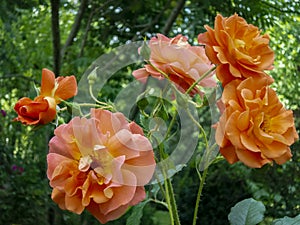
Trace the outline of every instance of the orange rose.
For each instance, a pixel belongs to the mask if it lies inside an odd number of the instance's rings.
[[[187,38],[179,35],[171,39],[161,34],[157,34],[157,37],[150,38],[149,47],[151,51],[149,62],[153,65],[147,64],[144,68],[133,71],[133,75],[137,80],[145,81],[149,75],[158,79],[163,79],[165,78],[156,68],[164,72],[168,77],[177,87],[180,91],[184,92],[206,72],[213,67],[213,66],[205,54],[205,51],[203,47],[195,46],[191,46],[188,42]],[[210,75],[202,80],[198,85],[205,87],[212,87],[216,86],[216,82],[211,73]],[[189,94],[193,95],[197,93],[201,93],[199,89],[196,86]]]
[[[40,95],[33,100],[26,97],[21,98],[16,104],[14,108],[18,115],[18,117],[14,120],[20,121],[25,124],[28,125],[46,124],[50,122],[55,119],[56,115],[56,106],[63,100],[73,97],[77,92],[77,85],[76,80],[74,76],[63,77],[59,77],[55,79],[55,76],[53,72],[47,69],[42,69],[42,77]]]
[[[89,211],[102,223],[116,219],[126,212],[128,207],[137,204],[146,197],[144,187],[151,179],[156,165],[151,144],[148,139],[144,136],[142,129],[134,122],[128,123],[123,114],[119,113],[112,113],[108,111],[99,109],[91,109],[91,119],[75,117],[68,124],[64,124],[58,127],[54,132],[55,136],[49,141],[49,153],[47,157],[48,166],[47,175],[50,181],[50,186],[53,187],[52,198],[61,208],[80,214],[85,208]]]
[[[278,99],[275,91],[268,86],[268,80],[251,77],[242,81],[237,79],[227,84],[224,89],[222,96],[222,101],[225,105],[225,110],[221,116],[219,121],[216,125],[216,141],[220,148],[220,153],[226,158],[229,163],[234,163],[241,160],[246,166],[257,168],[262,167],[265,163],[270,163],[274,160],[276,163],[281,164],[289,160],[292,156],[289,146],[299,138],[294,125],[293,112],[290,110],[286,110]]]
[[[27,125],[46,124],[52,121],[56,116],[56,103],[54,99],[52,98],[45,98],[41,96],[39,96],[32,100],[26,97],[21,98],[16,104],[14,108],[17,113],[18,113],[18,117],[14,120],[20,121],[25,124]]]
[[[224,86],[232,80],[238,78],[242,78],[244,79],[253,76],[265,77],[271,82],[274,80],[263,71],[272,69],[272,65],[274,60],[274,53],[269,46],[269,36],[266,34],[260,36],[260,31],[256,26],[249,24],[241,17],[236,14],[225,18],[218,14],[215,19],[215,30],[206,25],[205,27],[207,32],[198,35],[198,42],[205,45],[205,50],[208,57],[216,66],[217,64],[216,74],[218,78]]]

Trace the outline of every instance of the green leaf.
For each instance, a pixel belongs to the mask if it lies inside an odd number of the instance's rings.
[[[230,220],[231,225],[255,225],[262,221],[264,216],[265,208],[265,207],[262,202],[254,200],[253,198],[249,198],[237,203],[234,207],[231,208],[231,212],[228,216],[229,222]]]
[[[144,110],[149,104],[148,100],[145,98],[140,98],[142,99],[138,100],[137,105],[138,106],[140,110]]]
[[[153,223],[151,224],[156,225],[162,225],[160,224],[167,225],[171,225],[171,222],[169,214],[167,211],[163,211],[159,210],[155,212],[151,218]]]
[[[148,200],[149,201],[145,201],[141,203],[134,207],[130,216],[128,217],[126,221],[126,225],[139,225],[141,221],[141,219],[143,215],[143,209],[145,205],[150,201]]]
[[[300,224],[300,213],[299,215],[293,218],[285,216],[285,217],[278,219],[277,219],[273,221],[272,225],[296,225]]]
[[[149,60],[150,58],[151,51],[147,43],[145,42],[147,41],[144,41],[140,49],[140,54],[145,60]]]

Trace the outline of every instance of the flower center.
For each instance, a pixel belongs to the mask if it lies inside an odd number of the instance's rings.
[[[270,128],[271,121],[270,120],[270,116],[266,115],[264,115],[264,119],[260,127],[264,132],[269,133],[271,131]]]
[[[186,40],[185,41],[183,37],[182,37],[178,40],[177,45],[179,48],[187,48],[189,44]]]
[[[58,88],[59,84],[57,81],[58,80],[55,80],[55,83],[54,87],[51,92],[51,97],[55,97],[55,93]]]
[[[89,170],[90,166],[93,161],[92,157],[90,155],[86,155],[86,156],[81,157],[79,161],[78,169],[83,172],[85,172]]]
[[[246,44],[243,40],[238,39],[234,39],[234,43],[237,48],[240,49],[242,48],[243,50],[245,48]]]
[[[93,150],[90,154],[82,156],[79,161],[78,168],[81,172],[86,172],[91,169],[95,171],[96,174],[98,179],[98,183],[101,185],[107,181],[111,180],[112,176],[112,166],[114,158],[113,157],[107,150],[105,146],[101,145],[95,145]]]

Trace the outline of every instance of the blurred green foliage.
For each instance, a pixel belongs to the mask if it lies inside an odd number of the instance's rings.
[[[99,224],[88,212],[80,216],[59,209],[50,198],[51,192],[46,175],[46,163],[47,145],[55,127],[51,124],[38,130],[34,130],[12,121],[17,116],[12,109],[17,100],[24,96],[35,97],[34,85],[39,85],[42,68],[53,69],[51,17],[50,0],[37,0],[15,1],[3,0],[0,5],[0,109],[6,112],[0,116],[0,224],[6,225],[11,224],[39,224],[43,225],[86,224]],[[298,1],[274,0],[252,0],[248,1],[238,0],[214,0],[202,1],[188,0],[167,33],[170,37],[182,32],[195,42],[198,34],[204,31],[203,24],[213,25],[215,14],[220,13],[227,17],[236,12],[247,20],[270,34],[272,47],[276,53],[274,68],[270,73],[276,80],[274,87],[287,107],[294,110],[298,134],[300,127],[300,90],[299,86],[300,82],[300,39],[300,7]],[[229,165],[224,160],[210,167],[199,211],[199,224],[210,224],[219,225],[228,224],[227,216],[231,207],[241,200],[252,197],[263,202],[266,207],[266,218],[263,224],[267,224],[275,218],[286,216],[294,217],[300,213],[299,193],[300,187],[300,157],[299,150],[300,146],[299,141],[292,146],[293,160],[281,166],[269,165],[259,170],[246,168],[242,164]],[[108,52],[115,47],[132,41],[141,40],[145,37],[149,38],[162,31],[177,2],[173,0],[145,0],[142,4],[139,0],[111,1],[90,0],[84,13],[78,33],[67,50],[61,66],[61,75],[75,74],[78,81],[91,63],[99,56]],[[195,198],[198,186],[198,177],[195,171],[195,158],[172,180],[175,187],[176,197],[181,217],[182,224],[191,224]],[[67,39],[81,1],[60,0],[60,29],[62,46]],[[140,65],[134,65],[119,72],[111,78],[99,94],[100,98],[113,101],[120,89],[132,80],[130,73]],[[169,224],[165,207],[152,202],[145,205],[141,224]],[[127,214],[119,220],[107,224],[125,224]],[[209,113],[202,112],[201,122],[209,121]],[[146,188],[153,192],[155,186]],[[166,117],[169,112],[162,111]],[[207,123],[206,130],[210,129]]]

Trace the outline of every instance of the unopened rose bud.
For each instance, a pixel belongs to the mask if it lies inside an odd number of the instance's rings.
[[[88,75],[87,80],[88,78],[89,85],[93,85],[97,79],[97,77],[96,68]]]

